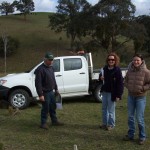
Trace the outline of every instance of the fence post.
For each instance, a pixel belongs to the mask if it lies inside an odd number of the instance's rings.
[[[76,143],[74,146],[74,150],[78,150]]]

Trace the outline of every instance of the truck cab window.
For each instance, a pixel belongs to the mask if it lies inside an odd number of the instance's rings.
[[[60,72],[60,59],[55,59],[54,58],[53,63],[54,72]]]
[[[64,71],[67,71],[81,69],[82,67],[82,60],[79,58],[71,58],[67,59],[64,59]]]

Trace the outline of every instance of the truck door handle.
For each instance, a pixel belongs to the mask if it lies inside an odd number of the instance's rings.
[[[56,77],[59,77],[63,75],[61,75],[56,75]]]
[[[85,74],[85,72],[81,72],[80,74]]]

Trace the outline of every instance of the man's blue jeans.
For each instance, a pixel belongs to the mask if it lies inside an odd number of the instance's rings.
[[[48,92],[44,93],[44,96],[45,100],[46,101],[42,102],[41,117],[41,125],[45,124],[47,121],[48,115],[50,115],[51,121],[53,123],[57,122],[56,111],[56,106],[55,95],[53,94],[56,94],[52,91],[50,92]]]
[[[129,129],[128,131],[128,135],[130,138],[134,138],[135,130],[135,114],[136,112],[136,117],[138,125],[139,131],[139,139],[141,140],[145,140],[146,136],[145,131],[144,113],[146,104],[146,97],[144,96],[139,96],[139,97],[128,95],[128,125]]]
[[[107,125],[113,127],[115,126],[115,104],[116,106],[115,101],[114,103],[111,99],[111,93],[106,92],[102,92],[102,119],[103,125]]]

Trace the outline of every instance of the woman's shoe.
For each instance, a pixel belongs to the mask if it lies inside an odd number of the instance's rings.
[[[107,130],[110,131],[115,128],[112,126],[107,126]]]
[[[139,140],[139,145],[143,145],[145,141],[146,140]]]
[[[99,128],[106,130],[107,128],[107,126],[103,124],[99,126],[101,127]]]
[[[135,139],[133,138],[132,138],[127,135],[124,135],[126,136],[122,139],[125,141],[133,141]]]

